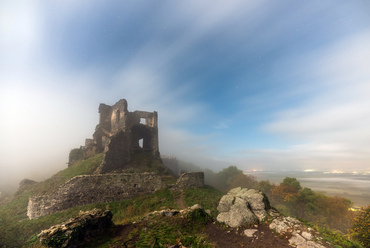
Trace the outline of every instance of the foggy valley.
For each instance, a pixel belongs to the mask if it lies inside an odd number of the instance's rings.
[[[370,3],[364,0],[342,1],[262,1],[258,0],[202,1],[51,1],[1,0],[0,5],[0,214],[0,248],[27,247],[121,247],[270,247],[365,248],[370,246],[370,191]],[[97,225],[86,225],[86,219]]]

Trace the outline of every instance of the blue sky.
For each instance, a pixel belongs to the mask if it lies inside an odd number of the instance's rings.
[[[98,121],[98,103],[113,104],[121,98],[128,99],[129,110],[159,111],[160,153],[171,155],[218,170],[224,166],[235,164],[242,169],[299,170],[309,169],[326,170],[355,170],[370,171],[370,5],[367,1],[177,1],[16,1],[5,0],[0,3],[0,139],[0,179],[4,182],[25,177],[41,179],[65,167],[70,148],[82,146],[85,138],[90,138]]]

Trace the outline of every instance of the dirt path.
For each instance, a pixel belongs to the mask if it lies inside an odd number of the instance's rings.
[[[246,247],[251,248],[264,247],[283,248],[287,248],[291,247],[287,239],[278,237],[269,229],[268,224],[262,224],[258,226],[258,230],[255,237],[251,238],[241,235],[241,231],[237,234],[233,229],[223,228],[213,223],[209,223],[206,227],[206,233],[211,241],[215,243],[217,248],[222,248],[226,247],[231,248]]]
[[[175,201],[179,208],[181,209],[185,209],[187,207],[184,201],[184,191],[181,189],[178,190],[173,193],[175,193],[174,198],[175,196]],[[181,193],[179,195],[175,194],[177,193]]]

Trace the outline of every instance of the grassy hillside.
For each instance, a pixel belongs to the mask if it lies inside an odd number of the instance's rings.
[[[77,175],[88,174],[92,173],[102,161],[103,155],[99,154],[97,155],[59,172],[50,178],[42,182],[35,184],[22,187],[16,193],[13,200],[7,204],[0,206],[0,247],[2,245],[6,247],[17,247],[27,241],[31,235],[40,230],[67,218],[67,216],[59,215],[61,214],[54,215],[46,220],[40,221],[29,221],[27,215],[28,197],[37,195],[50,193],[56,189],[65,182]]]
[[[98,167],[102,160],[102,153],[89,159],[78,163],[73,166],[59,172],[50,178],[42,182],[24,187],[18,190],[11,202],[0,207],[0,247],[30,247],[37,248],[42,247],[37,240],[36,235],[42,230],[65,221],[79,212],[97,208],[110,210],[113,214],[113,221],[116,226],[106,234],[100,236],[86,245],[86,247],[122,247],[123,242],[129,247],[151,247],[157,241],[156,247],[161,247],[181,241],[184,245],[195,247],[214,247],[207,235],[206,227],[195,220],[176,218],[170,219],[166,217],[154,216],[133,224],[136,220],[141,220],[150,212],[163,209],[180,209],[179,199],[181,199],[182,205],[189,206],[200,204],[206,209],[210,209],[213,215],[217,216],[217,205],[223,193],[209,186],[199,189],[174,190],[164,189],[149,195],[141,196],[133,199],[108,203],[93,204],[69,209],[65,211],[50,215],[34,220],[29,220],[26,215],[29,196],[50,193],[72,177],[83,174],[90,174]],[[347,240],[341,235],[327,231],[324,238],[336,244],[336,247],[361,247]],[[174,178],[166,178],[170,181]]]
[[[0,247],[29,247],[34,242],[34,247],[38,247],[36,240],[36,236],[41,230],[49,228],[51,226],[62,222],[77,214],[80,210],[85,211],[94,208],[109,209],[113,214],[113,222],[117,225],[121,225],[129,223],[152,211],[168,208],[173,209],[179,208],[176,201],[180,193],[171,191],[167,189],[158,191],[154,194],[139,197],[129,200],[106,203],[93,204],[69,209],[65,211],[42,217],[36,220],[28,220],[27,214],[28,197],[37,195],[50,193],[67,181],[77,175],[90,174],[99,166],[102,161],[103,155],[99,154],[89,159],[78,163],[73,166],[59,172],[50,178],[42,182],[20,188],[16,193],[13,200],[9,203],[0,207]],[[208,187],[209,188],[199,189],[200,200],[193,196],[197,194],[194,190],[188,190],[184,192],[184,199],[187,204],[192,204],[195,200],[199,203],[215,211],[215,207],[221,196],[220,192]]]

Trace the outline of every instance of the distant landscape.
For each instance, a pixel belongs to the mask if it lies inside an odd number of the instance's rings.
[[[246,173],[255,176],[258,181],[263,180],[268,180],[272,183],[278,184],[282,182],[285,177],[295,177],[301,183],[302,187],[306,187],[329,196],[340,196],[349,199],[354,203],[354,207],[364,207],[370,205],[370,175],[367,173],[331,173],[319,171],[314,172],[286,171],[260,171],[256,172],[250,172]]]

